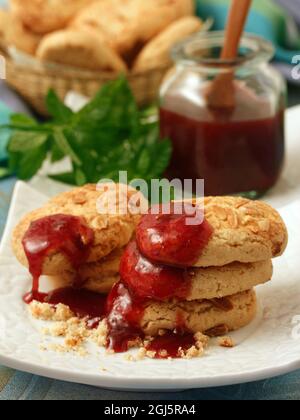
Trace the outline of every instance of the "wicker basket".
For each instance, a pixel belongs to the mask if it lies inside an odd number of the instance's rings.
[[[6,60],[6,75],[7,83],[23,97],[33,108],[39,114],[46,116],[47,112],[45,106],[45,98],[50,88],[53,88],[63,100],[69,91],[74,91],[91,98],[106,82],[116,79],[116,75],[108,72],[97,72],[83,71],[79,69],[67,68],[63,66],[53,65],[53,66],[37,64],[31,65],[19,62],[6,53],[4,53]],[[159,87],[168,69],[169,68],[160,68],[148,72],[137,74],[131,74],[129,73],[127,77],[137,101],[141,105],[147,105],[154,101],[157,97]]]

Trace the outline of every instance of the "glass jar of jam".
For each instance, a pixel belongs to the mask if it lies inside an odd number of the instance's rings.
[[[174,48],[173,55],[176,65],[166,78],[161,88],[160,103],[160,114],[161,136],[170,138],[173,144],[173,156],[166,175],[170,179],[205,179],[205,195],[239,194],[254,198],[260,196],[275,185],[281,173],[284,159],[284,114],[286,103],[286,84],[282,77],[269,63],[273,57],[274,51],[272,44],[256,36],[245,35],[241,42],[238,58],[232,61],[220,59],[224,41],[224,32],[213,32],[190,38]],[[212,93],[218,98],[212,102]],[[228,102],[228,94],[232,98]]]

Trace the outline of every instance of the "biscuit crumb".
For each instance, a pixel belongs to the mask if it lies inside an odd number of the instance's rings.
[[[196,340],[196,347],[200,349],[202,348],[206,348],[208,346],[210,339],[209,337],[199,332],[194,335],[194,339]]]
[[[137,358],[138,361],[143,360],[146,356],[147,352],[146,348],[142,347],[144,348],[142,348],[138,351]]]
[[[124,356],[124,360],[131,362],[135,361],[135,357],[134,359],[133,355],[129,354],[125,354]]]
[[[185,352],[183,352],[181,353],[181,357],[184,359],[190,359],[202,356],[204,353],[204,347],[200,348],[195,347],[197,346],[193,346]]]
[[[45,321],[50,320],[52,320],[55,312],[55,310],[51,305],[37,302],[38,301],[34,301],[30,303],[29,308],[33,317],[36,319],[45,320]]]
[[[50,350],[62,353],[75,352],[81,356],[86,356],[88,353],[83,346],[88,340],[92,340],[96,344],[101,347],[106,347],[107,343],[108,327],[106,319],[102,320],[96,329],[88,329],[86,319],[78,319],[66,305],[59,305],[55,308],[49,304],[45,304],[34,301],[30,306],[31,313],[36,318],[48,321],[54,321],[55,324],[42,330],[43,334],[48,336],[65,338],[63,344],[53,344],[40,346],[42,351]],[[124,356],[125,360],[135,362],[140,361],[146,358],[154,359],[157,355],[155,351],[147,350],[149,346],[156,337],[150,336],[146,336],[143,342],[140,337],[128,343],[128,349],[137,348],[139,352],[135,355],[128,354]],[[203,356],[205,349],[208,345],[210,338],[200,332],[194,334],[195,344],[187,350],[179,349],[179,357],[185,359],[189,359]],[[224,337],[222,342],[219,343],[224,347],[233,347],[233,341],[228,337]],[[171,360],[167,351],[162,349],[158,356],[161,358]],[[158,336],[162,337],[166,334],[167,330],[161,328],[158,332]],[[116,352],[110,349],[106,349],[106,355],[112,355]]]
[[[108,327],[106,320],[104,318],[104,320],[100,322],[97,328],[98,329],[91,330],[90,335],[91,339],[99,346],[101,347],[105,347],[107,343]]]
[[[46,303],[41,303],[36,301],[30,302],[29,308],[33,317],[36,319],[47,321],[66,321],[75,316],[68,306],[59,303],[56,307]]]
[[[156,355],[156,352],[154,351],[146,351],[146,356],[149,358],[154,359]]]
[[[143,360],[146,356],[147,358],[147,351],[145,347],[143,347],[139,349],[138,353],[134,356],[130,354],[125,355],[124,358],[126,361],[135,362]]]
[[[219,346],[226,348],[231,348],[235,347],[235,345],[233,339],[230,337],[222,337],[218,339]]]

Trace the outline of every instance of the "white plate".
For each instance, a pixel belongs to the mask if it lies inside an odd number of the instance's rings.
[[[300,138],[300,109],[294,109],[288,113],[288,158],[289,164],[279,185],[267,199],[274,205],[279,206],[294,202],[281,211],[288,225],[290,236],[290,242],[286,254],[281,258],[274,261],[275,269],[273,282],[257,288],[260,305],[260,311],[254,322],[248,327],[232,335],[238,345],[229,351],[212,344],[203,358],[188,360],[161,361],[148,359],[138,362],[129,362],[124,359],[124,355],[105,355],[104,351],[91,344],[87,347],[90,353],[87,357],[40,350],[40,344],[47,339],[40,334],[41,323],[33,321],[21,299],[22,295],[30,289],[30,276],[15,260],[10,249],[11,230],[23,214],[43,204],[48,197],[40,192],[45,190],[50,196],[63,187],[41,178],[36,178],[30,186],[20,182],[16,186],[6,228],[0,248],[0,364],[31,373],[62,380],[110,388],[126,390],[177,390],[233,384],[263,379],[290,372],[300,367],[300,330],[297,326],[300,322],[300,202],[294,201],[300,198]]]

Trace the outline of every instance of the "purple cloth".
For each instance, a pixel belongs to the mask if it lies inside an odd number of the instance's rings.
[[[10,89],[4,81],[0,81],[0,100],[9,108],[13,111],[19,113],[31,114],[30,110],[29,108],[21,97],[16,93]]]

